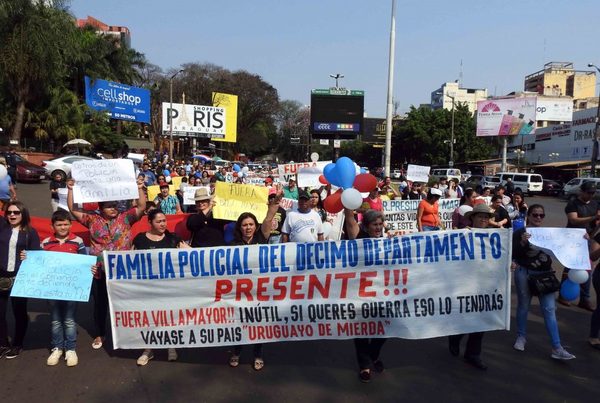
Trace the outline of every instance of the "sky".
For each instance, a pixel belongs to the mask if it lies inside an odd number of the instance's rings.
[[[110,25],[127,26],[131,32],[133,48],[145,54],[147,59],[167,71],[189,62],[212,63],[233,71],[242,70],[259,75],[277,89],[281,100],[290,99],[309,105],[311,89],[332,87],[336,82],[328,75],[339,73],[345,76],[340,82],[340,87],[365,91],[365,109],[368,117],[384,117],[386,112],[391,12],[391,0],[72,0],[70,10],[78,18],[92,16]],[[501,95],[522,90],[524,77],[543,68],[544,63],[552,61],[570,61],[579,70],[588,70],[587,63],[600,64],[600,36],[597,23],[600,19],[600,5],[597,0],[396,0],[396,36],[393,96],[401,114],[412,106],[430,102],[430,94],[444,83],[459,79],[462,71],[462,87],[487,88],[489,95]]]

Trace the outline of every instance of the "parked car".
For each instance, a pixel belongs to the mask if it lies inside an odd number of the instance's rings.
[[[55,175],[59,174],[64,180],[70,175],[71,171],[71,167],[73,162],[83,160],[95,160],[94,158],[77,155],[69,155],[65,156],[56,158],[42,162],[42,166],[44,167],[47,174],[50,178],[54,178]]]
[[[461,172],[459,169],[453,168],[435,168],[437,169],[432,169],[431,172],[430,176],[437,181],[438,181],[443,177],[447,178],[449,180],[453,179],[457,179],[459,182],[461,179]]]
[[[554,196],[558,196],[562,191],[563,185],[559,182],[552,180],[545,179],[543,180],[543,184],[542,193],[545,195]]]
[[[526,173],[512,172],[503,172],[496,174],[500,179],[502,185],[506,185],[508,177],[510,178],[514,185],[514,189],[522,192],[527,195],[538,193],[542,192],[543,186],[543,179],[541,175],[537,174]]]
[[[561,196],[569,200],[575,199],[578,195],[580,190],[580,186],[585,182],[590,181],[595,183],[597,187],[600,187],[600,178],[596,178],[578,177],[579,178],[574,178],[565,184],[562,190]],[[594,194],[594,199],[600,199],[600,190],[597,190],[595,196]]]
[[[32,163],[17,153],[2,151],[0,154],[0,158],[3,158],[6,162],[8,172],[14,182],[39,182],[46,178],[46,172],[44,168],[38,165]]]
[[[483,188],[488,188],[493,189],[501,183],[500,177],[496,176],[485,176],[483,180],[482,187]]]

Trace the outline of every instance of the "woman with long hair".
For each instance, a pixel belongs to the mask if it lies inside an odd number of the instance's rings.
[[[150,227],[149,231],[139,233],[133,240],[132,244],[132,249],[139,250],[173,248],[189,248],[189,246],[176,235],[167,230],[167,216],[159,209],[154,209],[148,212],[147,216]],[[153,350],[149,349],[145,349],[141,356],[137,360],[137,365],[141,366],[145,366],[148,362],[154,358]],[[168,361],[176,361],[178,357],[175,348],[168,348]]]
[[[518,300],[516,315],[517,323],[517,338],[513,347],[519,351],[525,351],[527,319],[532,297],[528,282],[528,275],[552,270],[552,260],[550,256],[539,249],[533,248],[529,242],[530,235],[525,228],[520,228],[513,233],[513,259],[514,279]],[[576,358],[564,349],[561,344],[556,316],[555,292],[538,296],[546,330],[550,338],[552,347],[551,357],[558,360],[568,360]],[[542,226],[545,215],[544,206],[534,203],[527,212],[527,227],[535,228]]]
[[[234,240],[230,245],[244,245],[267,244],[271,230],[269,223],[271,223],[279,207],[279,200],[276,198],[269,199],[267,215],[263,221],[267,225],[259,225],[257,218],[253,213],[247,212],[241,213],[236,222],[234,230]],[[264,365],[264,360],[262,354],[262,344],[253,344],[253,366],[254,370],[259,371],[263,369]],[[242,345],[236,345],[229,359],[229,365],[232,367],[238,367],[242,350]]]
[[[383,363],[379,358],[382,347],[386,340],[385,338],[358,338],[354,340],[357,359],[359,367],[359,379],[365,383],[370,382],[371,378],[371,366],[376,372],[380,373],[384,371],[384,367]],[[384,216],[383,212],[374,210],[368,210],[363,213],[361,226],[357,223],[353,211],[348,209],[344,209],[345,217],[345,223],[347,236],[349,240],[368,238],[380,238],[383,236],[384,222]]]
[[[11,297],[10,293],[21,263],[21,252],[27,250],[41,250],[39,237],[36,231],[31,225],[29,211],[21,201],[11,200],[4,205],[4,217],[0,219],[0,358],[4,356],[9,360],[18,357],[22,349],[28,325],[27,298],[17,297]],[[9,299],[11,303],[15,325],[15,330],[11,347],[8,341],[8,326],[6,317]]]
[[[439,200],[442,196],[442,192],[436,188],[430,188],[426,199],[419,202],[417,213],[417,227],[419,232],[426,231],[435,231],[440,230],[441,224],[439,216]]]
[[[477,194],[472,188],[468,188],[463,195],[460,200],[459,205],[454,211],[452,215],[452,229],[460,229],[465,228],[470,225],[470,221],[464,215],[466,211],[470,211],[474,207]]]
[[[310,191],[310,205],[313,210],[318,213],[321,218],[321,222],[325,222],[327,218],[327,213],[324,208],[323,206],[323,202],[320,195],[320,191],[316,189],[314,189]]]

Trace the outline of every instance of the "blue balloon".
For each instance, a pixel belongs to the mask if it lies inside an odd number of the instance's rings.
[[[363,168],[360,168],[360,173],[362,174],[369,173],[367,169]]]
[[[162,173],[166,178],[166,176],[170,176],[170,171],[165,169],[165,171],[164,169]]]
[[[340,185],[339,180],[337,175],[336,164],[332,163],[330,163],[325,166],[322,172],[329,183],[335,186],[340,187]]]
[[[233,170],[236,172],[238,172],[242,169],[241,168],[238,164],[234,164],[233,166]]]
[[[340,157],[336,162],[336,166],[337,176],[339,180],[340,186],[344,189],[351,188],[353,185],[355,179],[356,173],[355,165],[351,159],[347,157]]]
[[[561,285],[560,294],[562,298],[568,301],[572,301],[578,298],[580,293],[580,285],[574,282],[567,278]]]

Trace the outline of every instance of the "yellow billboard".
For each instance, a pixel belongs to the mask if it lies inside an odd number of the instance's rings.
[[[230,142],[235,143],[237,140],[237,116],[238,96],[224,93],[213,92],[212,94],[213,106],[218,107],[226,108],[226,132],[224,137],[211,136],[211,140],[215,141]]]

